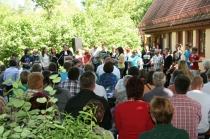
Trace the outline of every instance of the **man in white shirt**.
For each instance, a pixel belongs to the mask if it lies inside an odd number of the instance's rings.
[[[91,51],[92,58],[92,62],[94,66],[94,70],[96,73],[97,68],[100,64],[100,61],[99,56],[100,50],[99,50],[97,45],[94,45],[94,47]]]
[[[125,86],[123,84],[123,79],[122,79],[118,80],[118,81],[115,87],[115,94],[117,94],[117,93],[125,90]],[[139,76],[139,69],[135,66],[133,66],[129,68],[128,71],[128,75],[129,75],[136,76],[134,75]]]
[[[205,83],[201,90],[202,91],[207,93],[210,94],[210,67],[209,69],[206,73],[207,79],[207,83]]]
[[[112,58],[110,57],[106,57],[104,61],[104,64],[99,65],[97,69],[96,74],[99,76],[103,74],[104,73],[105,73],[103,69],[105,63],[109,62],[113,62]],[[113,72],[112,73],[116,75],[118,78],[119,80],[120,78],[120,73],[119,69],[114,66]]]
[[[201,120],[198,126],[198,133],[201,134],[207,132],[209,129],[209,125],[210,127],[208,120],[208,114],[210,110],[210,94],[206,93],[202,91],[201,90],[201,89],[203,85],[203,81],[202,77],[198,76],[195,76],[192,81],[191,85],[191,89],[193,90],[187,92],[187,96],[190,98],[195,100],[201,104],[202,108],[201,110],[202,116]]]
[[[95,82],[95,87],[93,91],[96,95],[103,97],[107,100],[107,94],[105,88],[103,86],[99,85],[96,83]],[[95,81],[97,81],[97,77],[94,73],[95,77]]]

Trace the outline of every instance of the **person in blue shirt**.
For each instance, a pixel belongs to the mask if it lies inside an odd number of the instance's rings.
[[[68,72],[70,68],[74,66],[74,63],[72,61],[68,61],[64,63],[63,66],[66,71],[64,72],[61,71],[60,73],[61,79],[61,83],[67,80],[68,80]]]
[[[185,56],[185,60],[189,69],[190,69],[190,66],[189,57],[192,53],[191,49],[192,47],[191,43],[188,43],[184,46],[186,46],[186,49],[184,54]]]
[[[129,57],[128,62],[130,63],[130,67],[135,66],[139,68],[142,68],[142,64],[141,66],[142,60],[140,54],[138,54],[137,50],[135,50],[131,53],[133,54]]]
[[[130,63],[130,67],[135,66],[137,67],[138,65],[138,61],[139,59],[137,50],[135,50],[131,53],[133,54],[129,57],[128,62]]]
[[[9,79],[10,77],[12,81],[7,83],[6,86],[6,90],[8,91],[12,89],[13,88],[12,83],[13,82],[17,81],[19,77],[19,71],[16,66],[17,66],[17,62],[13,59],[12,58],[9,62],[9,68],[6,69],[4,75],[3,80],[5,81]]]

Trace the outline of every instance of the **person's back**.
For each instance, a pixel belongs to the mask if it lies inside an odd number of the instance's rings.
[[[210,94],[210,82],[208,82],[205,84],[204,85],[201,90],[206,93]]]
[[[143,132],[139,138],[140,139],[189,139],[189,135],[188,134],[185,130],[176,128],[174,127],[170,124],[166,125],[163,126],[161,125],[156,125],[155,128],[154,127],[151,131],[144,133]]]
[[[99,96],[104,97],[107,101],[107,94],[105,88],[103,86],[96,84],[96,85],[94,89],[94,93]]]
[[[190,98],[188,98],[186,94],[189,88],[191,80],[186,76],[184,75],[179,75],[175,78],[174,83],[176,93],[170,100],[174,108],[174,115],[172,120],[172,124],[176,127],[182,129],[184,129],[189,133],[190,139],[197,139],[198,135],[197,127],[200,122],[201,118],[201,105],[196,101]]]
[[[195,100],[201,104],[202,108],[201,110],[202,116],[201,120],[198,126],[198,133],[201,134],[202,134],[208,131],[209,129],[209,125],[210,127],[208,120],[208,116],[210,109],[210,94],[204,93],[206,92],[201,91],[201,89],[203,85],[203,81],[202,77],[198,76],[195,76],[193,79],[191,86],[192,90],[187,92],[187,96],[192,99]]]
[[[207,78],[208,82],[204,84],[204,85],[201,90],[202,91],[206,93],[210,94],[210,68],[206,73]]]
[[[155,124],[154,128],[148,132],[142,132],[144,133],[140,134],[139,139],[189,139],[189,136],[187,132],[183,129],[179,129],[175,127],[171,124],[172,116],[173,118],[174,109],[171,103],[168,99],[163,97],[158,97],[156,96],[151,100],[150,105],[150,115],[153,120]]]
[[[107,91],[107,89],[112,90],[114,90],[114,88],[117,82],[117,78],[116,75],[115,75],[112,73],[103,73],[99,78],[99,82]]]
[[[118,77],[114,74],[113,73],[112,74],[114,67],[112,62],[109,62],[105,63],[105,64],[103,68],[105,72],[106,73],[103,73],[100,77],[99,75],[99,80],[98,80],[100,85],[102,85],[105,89],[108,95],[108,99],[109,98],[113,97],[114,93],[114,89],[117,82],[118,81]]]
[[[106,130],[103,128],[98,126],[102,120],[104,116],[105,110],[103,104],[98,100],[93,99],[91,100],[87,103],[85,107],[87,108],[84,111],[87,113],[92,113],[94,117],[93,121],[95,122],[96,126],[93,127],[93,131],[96,135],[100,135],[103,139],[114,139],[114,137],[111,131],[107,130]],[[87,125],[88,124],[91,124],[91,121],[86,120]]]
[[[80,86],[78,81],[77,81],[80,74],[80,72],[78,67],[73,67],[69,69],[68,73],[68,77],[69,79],[61,83],[60,85],[62,88],[66,88],[70,93],[71,96],[73,96],[79,92],[80,90]]]
[[[119,139],[136,139],[139,135],[140,133],[151,130],[152,129],[154,125],[148,112],[149,110],[149,104],[141,100],[143,93],[144,88],[144,84],[142,80],[138,76],[134,76],[130,78],[129,78],[127,83],[126,84],[126,93],[128,97],[128,100],[124,102],[118,104],[116,108],[114,117],[115,121],[116,128],[119,133]]]
[[[153,75],[153,80],[155,87],[155,88],[145,93],[143,99],[146,102],[150,102],[153,98],[155,96],[162,96],[168,98],[172,97],[173,96],[173,92],[167,88],[164,87],[164,86],[166,79],[165,74],[162,72],[155,72]]]
[[[66,105],[71,96],[68,90],[64,88],[59,87],[61,86],[56,85],[54,88],[55,91],[56,89],[56,93],[52,96],[58,99],[58,102],[57,100],[56,104],[58,108],[60,113],[61,113],[60,116],[61,119],[64,119],[64,117],[62,113],[64,112],[65,108]],[[49,95],[49,93],[44,91],[45,94],[48,95]]]
[[[12,86],[12,82],[14,82],[18,80],[19,76],[19,71],[16,67],[17,64],[15,60],[10,60],[9,65],[11,66],[5,70],[3,80],[5,81],[11,78],[11,81],[6,84],[6,90],[8,91],[13,88]]]
[[[145,102],[141,101],[124,101],[126,102],[119,103],[117,106],[115,113],[115,122],[118,132],[120,132],[119,135],[120,136],[119,139],[133,139],[138,137],[139,133],[145,132],[146,131],[150,131],[154,125],[153,124],[151,120],[148,112],[149,110],[149,104]],[[120,122],[120,126],[119,124]]]
[[[111,127],[111,117],[110,108],[108,103],[105,98],[99,96],[94,93],[93,90],[95,86],[95,77],[93,73],[88,71],[82,74],[80,78],[80,85],[82,89],[79,93],[74,96],[75,97],[70,98],[66,105],[65,110],[66,113],[72,114],[73,117],[77,117],[79,115],[79,111],[82,111],[84,106],[92,99],[94,99],[98,100],[102,102],[105,109],[105,111],[104,118],[103,118],[101,126],[105,128],[106,129],[110,129]]]

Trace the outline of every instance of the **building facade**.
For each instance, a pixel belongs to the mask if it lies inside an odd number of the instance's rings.
[[[174,1],[170,0],[154,0],[152,4],[139,25],[138,24],[139,32],[141,35],[145,45],[152,47],[153,43],[158,43],[161,49],[170,48],[173,52],[175,49],[175,45],[178,43],[182,45],[182,50],[185,51],[185,44],[190,43],[194,46],[198,47],[198,52],[202,57],[203,61],[206,59],[210,59],[210,0],[185,0],[187,1],[179,0]],[[201,62],[199,66],[201,70],[203,70],[203,66]]]

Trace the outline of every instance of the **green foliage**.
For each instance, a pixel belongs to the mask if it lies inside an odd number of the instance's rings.
[[[34,6],[39,7],[40,7],[47,11],[47,12],[50,16],[52,14],[52,10],[56,7],[54,6],[61,4],[61,0],[31,0],[37,4]]]
[[[23,54],[23,50],[28,47],[32,49],[36,48],[40,50],[44,46],[50,47],[54,46],[59,52],[61,49],[61,45],[68,44],[71,48],[72,38],[78,37],[82,38],[83,43],[83,47],[87,47],[92,48],[94,44],[102,45],[102,43],[106,43],[109,49],[113,45],[140,49],[141,44],[138,32],[137,25],[141,20],[146,12],[152,1],[153,0],[83,0],[83,8],[78,8],[74,6],[74,0],[31,0],[35,2],[37,7],[42,7],[43,10],[35,12],[28,10],[27,4],[19,9],[13,9],[0,3],[0,61],[6,64],[14,51],[19,55],[19,59]],[[44,11],[48,12],[47,16]]]
[[[92,110],[90,108],[88,112],[80,112],[80,114],[77,118],[73,118],[70,114],[65,114],[65,118],[62,122],[57,118],[56,113],[58,113],[58,109],[56,109],[55,104],[58,100],[51,95],[48,101],[45,97],[41,98],[37,98],[37,102],[42,103],[51,103],[54,105],[44,110],[37,110],[39,109],[30,110],[32,104],[28,101],[31,96],[28,96],[19,89],[16,89],[22,86],[21,82],[17,81],[12,83],[18,85],[12,90],[16,93],[10,100],[6,108],[12,111],[11,115],[5,114],[0,115],[0,138],[5,139],[29,139],[27,138],[36,139],[67,139],[71,138],[80,139],[104,139],[104,137],[99,135],[95,135],[93,128],[97,126],[94,121],[96,121],[94,115],[96,108]],[[56,83],[61,80],[57,75],[53,75],[49,77],[54,80],[53,83]],[[49,86],[44,89],[47,91],[55,93],[52,87]],[[84,111],[88,108],[84,107]],[[8,118],[12,119],[8,122]],[[105,138],[108,139],[110,138]]]

